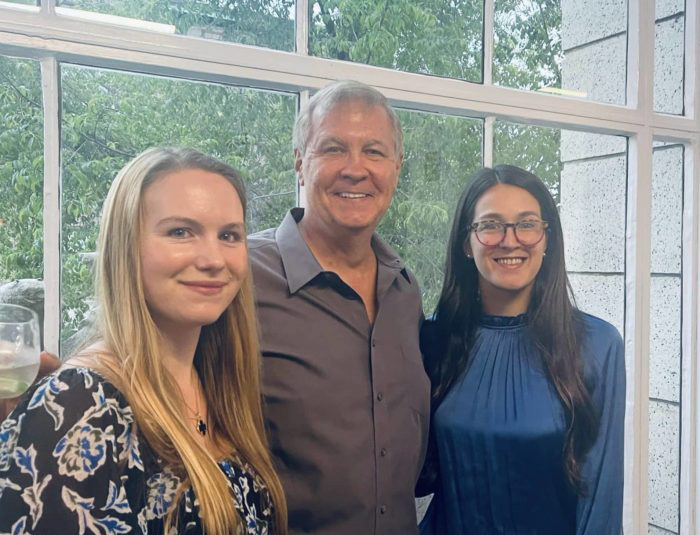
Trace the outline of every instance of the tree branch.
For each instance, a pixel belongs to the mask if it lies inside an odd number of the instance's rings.
[[[15,91],[22,100],[24,100],[34,107],[42,110],[42,106],[20,91],[19,89],[7,75],[0,70],[0,75],[9,86],[11,88]]]

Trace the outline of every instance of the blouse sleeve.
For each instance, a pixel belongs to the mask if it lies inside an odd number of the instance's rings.
[[[105,395],[105,390],[113,394],[113,387],[88,370],[69,369],[50,376],[38,385],[35,389],[0,426],[0,533],[43,535],[61,533],[106,535],[142,532],[127,495],[127,469],[142,469],[130,409],[121,396]]]
[[[586,353],[592,356],[592,360],[595,364],[592,393],[594,404],[598,407],[600,416],[599,432],[595,443],[585,459],[582,469],[582,474],[586,485],[585,494],[578,502],[576,535],[620,535],[622,531],[622,516],[624,449],[625,381],[624,348],[622,339],[616,329],[608,324],[599,320],[602,325],[596,327],[589,337],[592,342]]]

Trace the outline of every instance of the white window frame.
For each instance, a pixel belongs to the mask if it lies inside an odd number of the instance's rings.
[[[614,105],[500,87],[492,84],[493,30],[494,0],[484,0],[484,84],[470,83],[308,56],[308,0],[296,0],[296,53],[166,34],[96,22],[91,24],[56,13],[55,0],[45,0],[41,8],[0,2],[0,54],[41,60],[44,107],[44,227],[45,343],[48,350],[59,351],[60,301],[60,85],[58,65],[62,61],[92,66],[293,92],[304,102],[309,93],[336,79],[357,79],[379,88],[396,106],[461,116],[485,118],[483,159],[486,166],[493,163],[493,123],[495,119],[629,137],[628,168],[625,333],[627,361],[627,397],[624,526],[626,534],[641,534],[647,531],[648,492],[647,469],[648,444],[649,308],[651,252],[650,241],[652,160],[653,140],[677,141],[685,145],[685,179],[683,225],[683,348],[681,478],[681,533],[700,533],[696,513],[700,508],[700,463],[696,462],[700,412],[698,352],[697,334],[700,320],[698,309],[700,217],[700,11],[697,0],[685,0],[685,116],[674,116],[653,112],[654,0],[628,0],[627,105]],[[302,191],[297,200],[303,204]]]

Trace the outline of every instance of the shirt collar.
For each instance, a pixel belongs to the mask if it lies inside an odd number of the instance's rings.
[[[275,238],[284,268],[290,293],[295,293],[324,270],[321,267],[301,235],[297,224],[303,217],[305,209],[296,207],[289,211],[275,232]],[[391,247],[374,232],[372,239],[372,247],[380,264],[392,270],[400,271],[409,284],[411,281],[403,262]]]

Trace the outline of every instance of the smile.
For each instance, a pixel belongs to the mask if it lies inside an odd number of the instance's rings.
[[[508,257],[504,258],[499,258],[495,259],[496,262],[502,265],[518,265],[522,264],[525,260],[525,258],[519,257]]]
[[[336,194],[336,195],[342,198],[349,199],[359,199],[367,197],[369,197],[369,194],[363,193],[344,192],[340,192]]]

